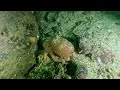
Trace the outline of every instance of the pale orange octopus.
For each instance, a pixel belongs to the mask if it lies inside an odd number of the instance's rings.
[[[57,36],[55,38],[48,40],[45,41],[43,45],[44,49],[45,49],[44,56],[44,60],[47,61],[47,55],[49,54],[52,58],[54,61],[65,63],[66,61],[70,61],[73,57],[74,47],[71,42],[70,43],[67,39]]]

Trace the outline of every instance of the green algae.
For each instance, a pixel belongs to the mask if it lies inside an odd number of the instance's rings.
[[[120,50],[120,46],[119,35],[120,37],[119,28],[119,16],[118,12],[114,12],[110,11],[111,12],[103,11],[51,11],[53,12],[47,11],[36,11],[35,14],[41,32],[40,40],[43,41],[38,43],[40,43],[40,47],[42,47],[42,44],[46,39],[51,38],[57,35],[61,36],[67,39],[71,42],[72,42],[75,47],[76,52],[74,60],[72,62],[68,62],[67,66],[59,68],[58,71],[64,71],[59,74],[58,75],[54,72],[52,73],[54,74],[50,74],[52,79],[54,79],[54,77],[59,76],[61,73],[61,78],[65,76],[69,76],[65,78],[74,79],[78,79],[82,78],[91,79],[113,79],[120,78],[119,72],[119,68],[120,64],[119,63],[120,57],[119,48]],[[107,63],[103,63],[99,62],[99,57],[97,57],[107,50],[109,50],[115,54],[116,58],[114,61],[110,61]],[[37,78],[42,78],[42,72],[39,72],[40,70],[47,71],[40,68],[44,68],[44,66],[38,67],[42,64],[37,64],[39,65],[35,67],[38,69],[34,71],[39,75]],[[83,50],[83,46],[89,50],[89,54],[92,56],[88,56],[80,52]],[[42,53],[39,53],[40,59],[39,57],[38,61],[42,61]],[[85,41],[82,46],[79,45],[79,41],[83,41],[81,40]],[[33,78],[37,75],[32,72],[30,75],[32,74],[31,78]],[[49,67],[55,66],[52,64],[50,64],[45,66]],[[50,70],[50,71],[56,71],[55,67]],[[97,54],[96,50],[98,50]],[[43,49],[44,48],[40,49],[43,50]]]
[[[32,13],[27,11],[0,11],[0,78],[3,79],[21,79],[26,77],[24,76],[31,67],[36,63],[35,58],[36,60],[35,53],[37,48],[36,43],[33,42],[29,39],[32,37],[34,37],[36,41],[38,40],[39,36],[38,28],[35,17],[34,17]]]

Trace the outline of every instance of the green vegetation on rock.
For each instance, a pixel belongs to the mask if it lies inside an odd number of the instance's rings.
[[[37,46],[37,43],[36,43],[39,37],[38,27],[36,21],[36,20],[34,16],[31,12],[23,11],[0,11],[0,78],[3,79],[18,79],[25,78],[25,76],[24,76],[31,67],[33,67],[34,64],[36,64],[35,58],[36,60],[35,54]]]
[[[0,78],[17,78],[40,79],[113,79],[120,78],[120,39],[119,41],[120,35],[120,16],[119,11],[63,11],[35,11],[32,13],[28,11],[20,12],[13,11],[5,12],[0,11],[0,16]],[[45,47],[43,48],[44,41],[48,40],[55,37],[55,36],[59,36],[64,38],[71,42],[75,46],[75,51],[72,60],[64,64],[56,62],[51,58],[49,54],[45,57],[49,59],[48,63],[44,63],[44,53]],[[33,68],[31,67],[35,65],[36,62],[36,66]],[[38,43],[38,48],[36,47]],[[26,74],[26,77],[23,76]]]
[[[40,40],[43,42],[39,42],[41,47],[42,47],[42,45],[46,39],[54,37],[58,35],[67,39],[72,43],[75,47],[76,52],[75,57],[71,64],[69,61],[67,65],[64,69],[65,70],[64,74],[69,76],[70,78],[75,79],[85,78],[88,79],[103,79],[107,79],[120,78],[119,72],[119,68],[120,64],[119,65],[120,55],[120,40],[119,42],[120,35],[119,31],[120,27],[119,24],[120,26],[119,12],[115,12],[109,11],[111,12],[105,11],[36,11],[35,13],[41,33]],[[37,69],[42,69],[38,66],[42,64],[38,64]],[[53,79],[56,75],[55,75],[51,74]],[[43,53],[39,53],[40,58],[42,57],[41,54]],[[31,77],[35,78],[34,73],[31,73],[34,75]],[[54,65],[49,63],[50,67]],[[38,72],[41,70],[37,70],[34,72]],[[64,68],[59,68],[60,71]],[[40,49],[44,51],[44,48]],[[53,71],[57,69],[55,67]],[[50,61],[54,63],[52,60]],[[50,68],[48,71],[50,70],[51,72]],[[37,59],[40,60],[42,59]],[[47,70],[42,70],[45,71]]]

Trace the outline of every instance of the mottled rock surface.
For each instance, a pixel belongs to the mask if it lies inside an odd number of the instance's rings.
[[[36,44],[39,36],[38,29],[38,27],[36,23],[36,19],[35,18],[31,12],[23,11],[0,11],[0,78],[3,79],[13,79],[17,78],[18,79],[25,78],[24,76],[31,67],[36,63],[35,58],[35,52],[37,48]]]

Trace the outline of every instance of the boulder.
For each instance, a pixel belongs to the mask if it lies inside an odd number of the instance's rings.
[[[25,78],[25,75],[32,66],[35,65],[36,61],[35,53],[37,48],[37,41],[39,37],[38,27],[36,21],[36,20],[34,16],[31,12],[27,11],[0,11],[0,79],[21,79]]]

